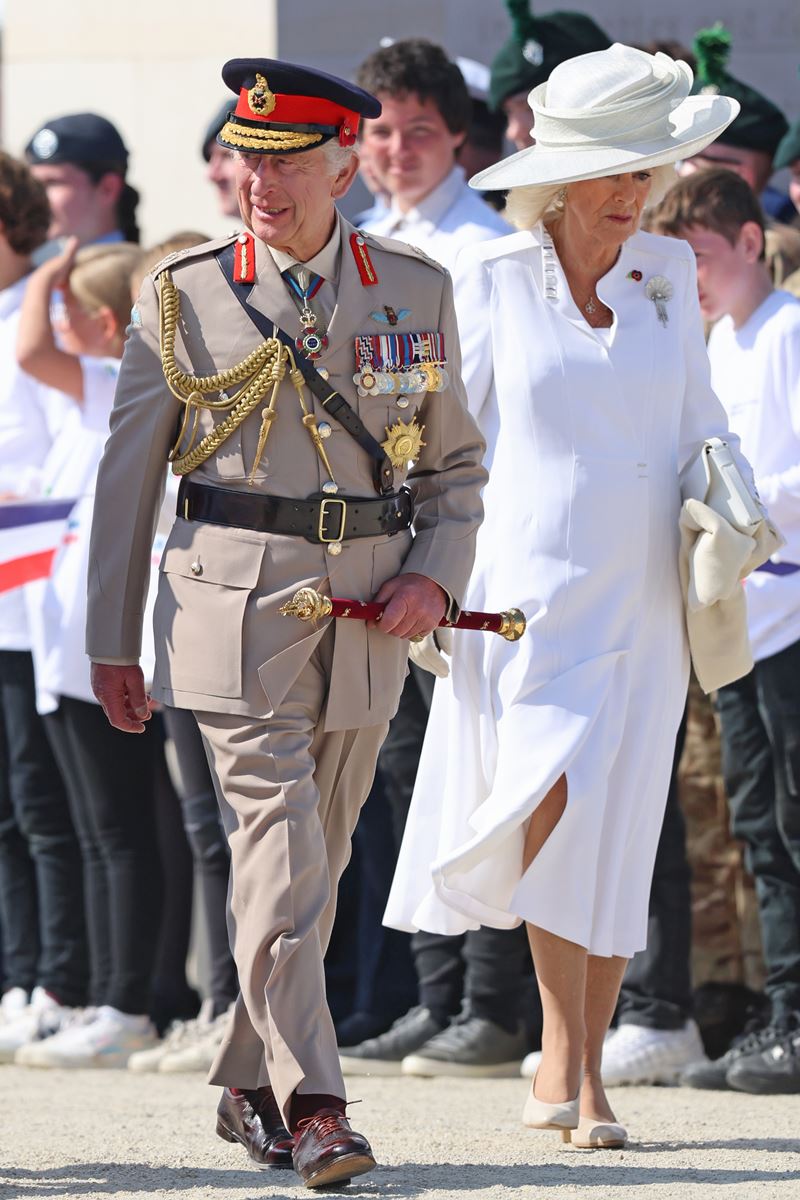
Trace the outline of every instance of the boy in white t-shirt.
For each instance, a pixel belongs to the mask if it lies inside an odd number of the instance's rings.
[[[720,1084],[752,1093],[799,1093],[800,1085],[800,301],[773,288],[764,254],[764,219],[757,199],[743,179],[726,170],[711,170],[683,179],[670,191],[657,216],[657,231],[687,239],[697,255],[699,302],[705,319],[715,323],[709,341],[712,383],[740,439],[765,504],[786,541],[781,553],[747,578],[748,626],[756,667],[744,678],[719,690],[717,705],[721,723],[724,777],[730,801],[733,833],[744,841],[748,865],[755,878],[767,975],[765,988],[771,1004],[771,1023],[746,1045],[732,1048],[714,1067],[722,1068]],[[709,1087],[706,1072],[685,1081]]]

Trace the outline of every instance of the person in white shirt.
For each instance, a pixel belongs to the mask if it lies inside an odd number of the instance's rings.
[[[23,1040],[55,1029],[74,1007],[86,1003],[87,975],[80,854],[61,777],[36,708],[31,644],[23,588],[0,593],[0,831],[0,931],[3,951],[0,978],[3,1014],[15,1016],[0,1025],[0,1061],[10,1060]],[[31,255],[44,243],[51,217],[45,193],[25,165],[0,152],[0,498],[28,496],[52,444],[59,434],[72,402],[21,371],[14,356],[21,309],[32,269]]]
[[[748,866],[755,877],[772,1018],[755,1043],[735,1046],[714,1065],[717,1085],[755,1093],[800,1092],[800,1059],[796,1044],[800,1021],[800,620],[800,302],[787,293],[774,290],[764,254],[764,218],[755,194],[740,175],[718,168],[686,177],[669,193],[657,217],[658,230],[687,239],[697,256],[700,307],[706,320],[715,322],[708,345],[713,385],[751,463],[762,499],[786,541],[780,552],[745,580],[748,627],[755,665],[748,675],[718,692],[725,781],[731,808],[733,833],[744,841]],[[685,1083],[710,1087],[708,1071],[687,1072]]]
[[[457,163],[458,151],[466,139],[472,105],[462,73],[441,48],[423,39],[406,39],[378,49],[363,62],[358,73],[358,84],[378,95],[383,106],[380,118],[365,121],[361,141],[373,172],[392,200],[388,211],[362,223],[365,231],[413,244],[451,271],[461,247],[509,232],[509,224],[467,186],[464,170]]]
[[[362,223],[365,230],[411,243],[452,271],[459,250],[510,233],[511,226],[466,183],[465,172],[457,160],[470,126],[472,103],[462,69],[438,46],[423,39],[409,39],[384,46],[369,56],[359,69],[358,82],[382,101],[381,117],[364,122],[361,144],[373,171],[391,196],[390,208],[383,215]],[[350,1073],[379,1071],[430,1076],[452,1075],[481,1077],[515,1075],[530,1043],[521,1015],[534,984],[526,941],[522,928],[511,931],[481,928],[455,938],[421,931],[411,939],[419,1002],[379,1036],[367,1035],[356,1045],[340,1031],[342,1067]],[[433,677],[412,662],[399,707],[379,758],[379,771],[398,832],[402,830],[408,811],[432,697]],[[384,893],[369,896],[377,921],[387,895],[394,859],[387,864]],[[415,328],[413,311],[395,310],[398,330]],[[401,997],[399,970],[396,963],[393,996]],[[387,932],[376,927],[372,936],[386,944]],[[460,312],[458,295],[455,300],[459,326],[470,314]]]
[[[67,1067],[124,1066],[132,1053],[153,1046],[157,1036],[149,1018],[152,977],[158,930],[161,872],[155,822],[155,771],[160,746],[156,737],[128,738],[109,725],[91,690],[84,641],[89,540],[96,473],[104,446],[130,310],[129,278],[140,251],[135,245],[120,243],[87,247],[78,252],[78,238],[71,238],[62,254],[44,264],[33,274],[25,300],[17,345],[17,360],[38,379],[67,393],[74,401],[73,413],[42,467],[42,484],[47,494],[78,497],[50,575],[34,606],[33,650],[39,700],[48,734],[66,782],[83,858],[91,975],[91,1019],[20,1047],[14,1061],[29,1065]],[[52,329],[50,307],[53,289],[63,291],[63,318]]]

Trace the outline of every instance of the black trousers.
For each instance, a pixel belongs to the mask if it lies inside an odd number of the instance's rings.
[[[656,856],[649,904],[648,937],[646,948],[631,959],[623,980],[618,1007],[618,1022],[656,1029],[673,1030],[682,1028],[692,1011],[691,966],[691,874],[686,851],[686,832],[678,794],[678,770],[685,740],[687,716],[685,712],[678,733],[664,820]]]
[[[161,902],[158,933],[151,982],[149,1013],[160,1032],[177,1019],[187,1019],[196,1015],[199,1005],[198,993],[187,984],[186,969],[191,933],[193,905],[193,860],[182,818],[181,804],[168,770],[164,749],[165,726],[162,713],[155,713],[148,726],[148,735],[158,737],[160,750],[153,756],[155,813],[157,846],[161,869]]]
[[[754,876],[767,976],[765,987],[775,1017],[800,1011],[800,641],[759,662],[746,677],[719,690],[717,708],[721,722],[723,769],[732,818],[732,832],[745,843],[745,863]]]
[[[419,1002],[444,1019],[457,1013],[465,1001],[472,1013],[512,1030],[516,1028],[520,1019],[534,1026],[540,1024],[540,1012],[531,955],[523,925],[513,930],[497,930],[486,927],[455,937],[419,932],[412,936],[411,945],[419,988]],[[401,698],[399,710],[391,725],[379,758],[379,766],[399,837],[404,829],[412,794],[433,691],[434,677],[412,665]]]
[[[202,740],[193,712],[165,707],[163,711],[166,732],[173,743],[179,767],[178,789],[183,825],[190,849],[202,907],[202,927],[207,941],[209,969],[207,992],[213,1003],[214,1016],[225,1011],[238,993],[237,973],[229,945],[226,916],[229,869],[229,849],[222,825],[215,793]]]
[[[149,729],[142,735],[126,734],[111,727],[99,705],[63,696],[57,711],[43,720],[68,790],[71,809],[81,848],[91,971],[91,1003],[111,1005],[128,1014],[148,1013],[161,901],[161,872],[155,822],[155,760],[162,747],[158,735]]]
[[[36,711],[33,664],[30,652],[4,650],[0,652],[0,923],[3,933],[4,967],[2,989],[18,986],[30,991],[37,984],[52,992],[62,1003],[72,1006],[87,1002],[88,970],[84,917],[81,856],[62,778],[45,733],[43,721]]]

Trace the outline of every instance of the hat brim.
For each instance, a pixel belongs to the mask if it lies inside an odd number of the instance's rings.
[[[672,129],[669,137],[658,141],[633,145],[616,145],[599,142],[593,146],[553,150],[534,144],[480,172],[469,180],[470,187],[481,191],[504,190],[522,186],[563,184],[664,165],[695,155],[712,142],[736,118],[740,107],[738,101],[729,97],[717,95],[688,97],[670,114]]]

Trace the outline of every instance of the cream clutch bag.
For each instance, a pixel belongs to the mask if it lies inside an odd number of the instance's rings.
[[[741,532],[752,535],[755,529],[764,519],[766,515],[754,490],[750,488],[741,473],[727,443],[720,438],[712,437],[704,442],[698,454],[683,472],[682,483],[682,499],[695,499],[704,503]]]

